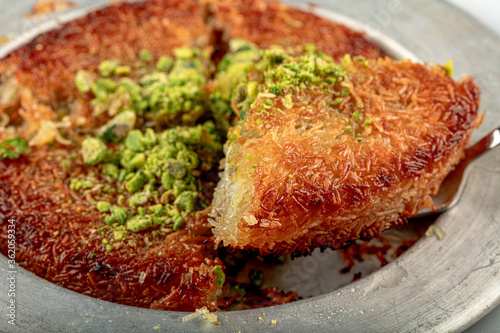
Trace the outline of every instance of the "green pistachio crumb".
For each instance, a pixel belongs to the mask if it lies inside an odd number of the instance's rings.
[[[352,59],[350,55],[348,54],[346,54],[342,60],[342,62],[346,64],[350,64],[352,63]]]
[[[70,185],[70,189],[75,191],[79,191],[77,190],[81,189],[82,185],[81,181],[80,181],[77,179],[71,179]]]
[[[452,77],[454,72],[453,62],[450,60],[448,61],[447,61],[444,67],[446,74],[450,77]]]
[[[279,87],[275,85],[276,86],[272,86],[270,89],[270,92],[276,95],[282,95],[282,92],[280,88]]]
[[[28,146],[25,140],[21,138],[13,138],[15,139],[6,140],[0,143],[0,159],[16,159],[29,150]]]
[[[129,149],[133,151],[140,152],[144,151],[145,147],[144,148],[143,140],[144,136],[140,130],[133,130],[131,131],[130,131],[125,139],[125,146]]]
[[[125,196],[123,195],[118,195],[117,200],[117,204],[122,206],[125,202]]]
[[[307,53],[314,53],[316,51],[316,47],[315,45],[311,43],[308,43],[304,45],[304,51]]]
[[[156,68],[161,71],[169,71],[173,64],[173,59],[167,56],[161,56],[158,60],[156,64]]]
[[[150,194],[146,192],[137,192],[139,193],[134,193],[129,199],[129,204],[131,207],[136,206],[141,206],[148,202],[149,198],[150,198]]]
[[[127,182],[125,187],[129,193],[133,193],[139,191],[147,181],[147,178],[145,174],[142,170],[138,170],[131,179]]]
[[[133,232],[138,232],[143,231],[149,229],[152,225],[152,221],[146,217],[136,216],[135,216],[128,220],[126,225],[127,229]]]
[[[173,228],[173,230],[179,230],[182,225],[183,221],[183,220],[182,216],[177,214],[177,215],[172,216]]]
[[[91,74],[88,72],[84,70],[80,70],[76,73],[75,78],[75,84],[79,92],[83,94],[89,92],[91,89],[93,83],[93,79]]]
[[[174,203],[178,208],[187,212],[191,212],[194,208],[194,204],[198,193],[194,191],[185,191],[180,194],[176,199]]]
[[[158,216],[160,216],[164,215],[165,211],[164,213],[163,205],[159,204],[155,205],[153,205],[149,207],[149,210],[154,214]]]
[[[262,271],[254,269],[251,269],[249,273],[249,277],[252,284],[256,286],[261,286],[263,282],[264,277]]]
[[[137,169],[143,166],[146,162],[146,156],[144,153],[140,153],[136,155],[131,159],[129,164],[128,165],[129,167]]]
[[[141,49],[139,53],[139,56],[142,61],[149,62],[153,60],[153,57],[150,51],[146,49]]]
[[[247,93],[248,97],[253,98],[254,98],[257,96],[258,92],[258,82],[254,81],[249,81],[247,85]]]
[[[335,83],[336,82],[336,78],[330,76],[326,78],[325,81],[327,83],[331,85]]]
[[[285,108],[290,109],[293,107],[292,95],[290,94],[286,94],[284,100],[284,104]]]
[[[143,217],[146,215],[146,209],[143,207],[138,207],[137,211],[140,216]]]
[[[372,124],[372,120],[370,119],[365,119],[364,121],[364,125],[371,125]]]
[[[99,201],[97,204],[97,208],[99,212],[108,212],[110,210],[111,206],[111,204],[109,202],[105,201]]]
[[[358,111],[354,111],[353,114],[354,118],[359,121],[360,119],[359,112]]]
[[[88,165],[93,165],[98,163],[104,160],[107,154],[107,147],[103,142],[96,138],[89,137],[85,139],[82,143],[82,147],[80,151],[84,162]]]
[[[99,90],[102,89],[106,91],[107,92],[113,92],[117,89],[118,85],[113,80],[105,78],[100,78],[96,81],[95,86],[96,84]]]
[[[106,60],[101,62],[98,68],[100,73],[103,77],[107,77],[110,76],[118,65],[118,62],[113,60]]]
[[[183,47],[182,48],[178,48],[174,49],[174,54],[176,58],[183,59],[190,59],[195,57],[198,53],[197,51],[191,48]]]
[[[127,220],[127,211],[122,207],[114,206],[112,206],[110,207],[111,215],[115,221],[121,224],[125,223]]]
[[[126,110],[118,114],[99,129],[98,134],[100,138],[107,142],[118,142],[125,138],[130,131],[134,128],[136,121],[136,115],[134,111]]]
[[[224,285],[225,279],[225,274],[223,271],[221,266],[220,265],[217,265],[214,267],[214,271],[216,275],[216,282],[217,286],[221,287]]]
[[[120,241],[124,239],[125,237],[126,230],[121,226],[123,228],[120,228],[113,230],[113,236],[115,241]]]
[[[127,179],[125,178],[129,175],[128,174],[127,170],[123,169],[122,168],[119,172],[118,181],[121,182],[122,182]]]
[[[119,177],[119,169],[117,165],[111,163],[107,163],[102,165],[101,170],[103,174],[110,177],[114,179],[118,179]]]
[[[129,75],[131,72],[131,67],[129,66],[118,66],[114,69],[113,74],[116,76]]]

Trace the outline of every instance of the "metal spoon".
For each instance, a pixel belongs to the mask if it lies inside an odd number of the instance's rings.
[[[443,181],[439,189],[437,194],[431,197],[434,205],[434,209],[423,207],[411,218],[423,217],[443,212],[456,205],[460,198],[464,188],[465,180],[468,174],[468,170],[470,170],[467,166],[478,157],[484,153],[493,149],[500,145],[500,128],[497,128],[490,133],[475,144],[465,150],[465,156],[446,177]]]

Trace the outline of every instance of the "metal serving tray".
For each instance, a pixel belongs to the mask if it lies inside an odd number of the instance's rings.
[[[382,268],[367,267],[367,275],[350,285],[337,279],[336,268],[330,269],[334,255],[319,254],[287,263],[284,269],[301,269],[308,272],[297,287],[301,292],[316,296],[288,304],[261,309],[217,313],[222,326],[215,326],[200,318],[182,324],[181,319],[186,313],[149,310],[110,303],[75,293],[48,282],[19,267],[16,274],[16,328],[7,323],[8,264],[5,256],[0,256],[0,300],[1,308],[0,331],[55,332],[141,332],[145,331],[208,332],[307,332],[428,332],[463,331],[500,303],[500,207],[497,193],[500,188],[500,154],[497,150],[474,163],[460,204],[439,217],[435,224],[447,234],[441,241],[436,237],[424,237],[400,257]],[[473,142],[500,124],[500,93],[500,39],[486,28],[464,13],[442,1],[428,0],[354,0],[348,1],[308,0],[318,6],[313,10],[320,15],[364,31],[388,53],[398,58],[411,58],[440,63],[453,59],[456,74],[467,73],[475,77],[483,91],[482,107],[488,110],[483,125],[473,136]],[[21,19],[24,14],[30,11],[36,0],[0,0],[0,35],[12,37],[12,41],[0,47],[0,58],[39,34],[88,12],[90,7],[101,6],[109,1],[75,1],[79,7],[36,20]],[[286,288],[287,280],[278,276],[274,280]],[[294,5],[306,7],[306,1],[294,1]],[[264,311],[265,321],[256,320]],[[274,318],[276,326],[269,325]]]

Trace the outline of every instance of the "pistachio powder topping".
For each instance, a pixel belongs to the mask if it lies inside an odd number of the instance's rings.
[[[214,124],[207,115],[208,108],[206,88],[210,66],[208,54],[196,49],[179,48],[174,50],[173,56],[162,56],[155,60],[149,51],[143,49],[138,55],[138,61],[131,65],[124,65],[115,60],[103,60],[95,71],[79,70],[75,76],[75,85],[83,97],[90,97],[94,117],[108,117],[106,123],[82,140],[78,152],[83,162],[90,167],[83,173],[68,181],[70,188],[88,199],[102,215],[106,225],[96,230],[103,236],[103,244],[108,252],[132,233],[147,231],[154,235],[168,233],[181,228],[186,216],[211,204],[203,194],[202,176],[218,165],[222,149],[221,141]],[[6,157],[15,158],[24,151],[18,139],[14,145],[6,142]]]
[[[262,50],[250,42],[240,39],[232,39],[229,43],[229,51],[223,58],[219,64],[217,69],[218,71],[214,80],[216,88],[210,95],[210,108],[218,126],[222,132],[226,133],[234,122],[236,113],[237,118],[241,117],[238,104],[235,98],[236,92],[242,88],[245,92],[251,98],[256,96],[255,83],[248,84],[248,76],[255,64],[261,57]]]
[[[71,180],[70,188],[85,195],[91,193],[98,194],[99,197],[108,197],[108,201],[95,201],[96,208],[103,214],[106,224],[115,228],[114,232],[115,240],[122,240],[128,232],[137,232],[160,227],[165,230],[176,230],[180,228],[187,215],[195,210],[196,203],[201,207],[209,205],[198,195],[203,190],[200,180],[202,173],[212,169],[218,161],[217,157],[222,149],[213,123],[211,121],[192,127],[177,127],[158,133],[149,128],[144,131],[134,129],[130,131],[120,145],[106,144],[100,138],[88,137],[82,142],[81,157],[86,164],[100,166],[99,176],[92,172]]]
[[[222,60],[218,68],[219,72],[216,77],[216,89],[211,95],[211,109],[215,119],[224,121],[223,129],[229,129],[228,119],[233,119],[232,125],[239,124],[228,130],[228,139],[231,141],[236,138],[251,109],[259,112],[274,109],[276,100],[286,109],[292,108],[292,96],[298,92],[305,90],[309,90],[329,95],[332,105],[339,105],[345,97],[350,95],[350,81],[347,69],[354,61],[367,64],[367,60],[360,56],[353,59],[347,54],[338,64],[332,58],[316,50],[314,45],[310,44],[296,47],[286,48],[275,46],[263,50],[244,40],[235,39],[230,41],[230,51]],[[356,120],[360,120],[359,113],[350,117]],[[363,118],[364,125],[369,125],[371,121]],[[350,124],[346,124],[346,133],[350,130]],[[262,119],[252,119],[260,124]],[[232,118],[227,116],[231,112]]]
[[[155,65],[151,71],[153,58],[147,50],[142,50],[139,55],[140,61],[134,66],[125,66],[114,60],[105,60],[98,66],[99,73],[97,77],[88,71],[82,70],[78,71],[75,77],[75,83],[79,91],[83,94],[90,93],[93,97],[92,102],[95,117],[106,113],[111,116],[126,111],[131,111],[146,118],[149,126],[168,126],[186,124],[193,124],[204,114],[207,94],[202,86],[207,83],[208,54],[196,49],[184,48],[174,49],[174,57],[163,56],[158,59]]]

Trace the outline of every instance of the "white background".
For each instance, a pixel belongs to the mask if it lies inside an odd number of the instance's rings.
[[[500,36],[500,0],[445,0],[462,9],[483,23]],[[499,327],[497,332],[500,332],[500,327]]]

